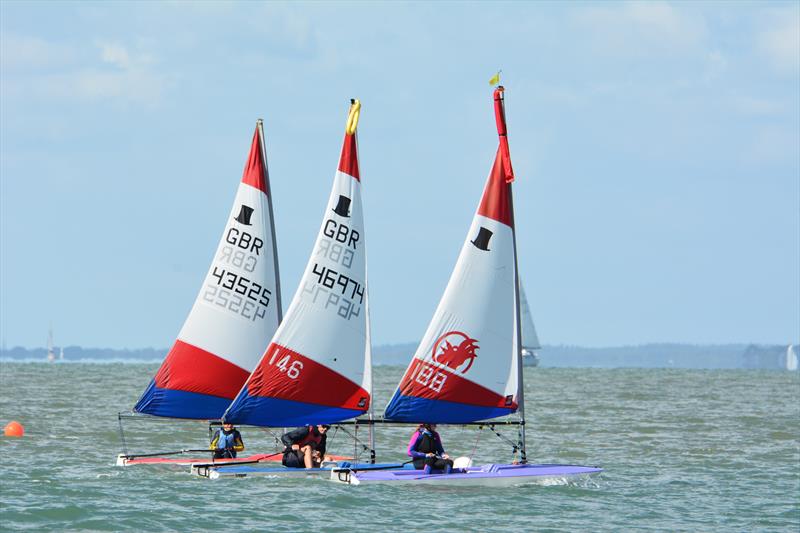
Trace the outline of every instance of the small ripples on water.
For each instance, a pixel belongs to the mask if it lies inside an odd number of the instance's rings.
[[[352,487],[315,479],[255,478],[210,480],[193,477],[183,469],[158,467],[118,468],[112,465],[120,447],[115,413],[130,409],[158,365],[28,364],[1,363],[0,422],[17,419],[27,427],[25,439],[0,439],[2,473],[0,528],[16,530],[214,530],[219,529],[293,531],[320,526],[329,531],[401,530],[498,531],[562,530],[624,530],[631,529],[727,531],[798,531],[800,527],[800,380],[797,373],[745,371],[554,369],[525,369],[529,454],[535,461],[602,465],[606,470],[601,476],[572,483],[533,484],[507,489],[452,487],[427,488],[391,485]],[[154,420],[128,423],[128,445],[139,451],[206,446],[208,433],[204,423]],[[511,450],[487,429],[440,428],[450,455],[473,455],[477,462],[509,461]],[[390,426],[378,429],[379,461],[402,460],[410,428]],[[402,374],[403,368],[376,368],[375,406],[382,408]],[[276,447],[274,437],[267,431],[247,427],[245,435],[249,450],[270,451]],[[333,453],[352,455],[352,444],[340,432],[330,445]]]

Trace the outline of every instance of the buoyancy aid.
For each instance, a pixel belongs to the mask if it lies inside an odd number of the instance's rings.
[[[234,429],[229,433],[226,434],[224,430],[219,430],[219,437],[216,445],[216,449],[233,449],[235,445],[235,435],[236,433]]]
[[[436,453],[438,452],[435,438],[433,434],[427,431],[423,431],[420,439],[416,448],[417,451],[425,454],[430,453]]]
[[[311,445],[315,449],[319,448],[322,439],[322,435],[316,431],[316,427],[312,426],[308,426],[308,435],[301,440],[301,441],[297,443],[301,448],[306,445]]]

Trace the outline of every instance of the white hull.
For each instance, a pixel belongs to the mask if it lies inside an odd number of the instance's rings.
[[[538,355],[533,351],[523,348],[522,353],[522,363],[524,367],[536,367],[539,365],[540,359]]]

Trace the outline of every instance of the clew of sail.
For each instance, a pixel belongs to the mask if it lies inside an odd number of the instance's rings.
[[[278,427],[297,425],[330,423],[354,417],[368,411],[370,404],[371,374],[367,288],[366,255],[356,132],[361,103],[352,100],[339,165],[312,254],[285,318],[254,371],[224,415],[224,420],[234,423]]]
[[[518,409],[518,375],[519,355],[517,323],[517,280],[511,192],[511,167],[505,135],[505,126],[500,87],[495,93],[495,109],[501,141],[481,199],[452,275],[426,332],[409,366],[385,411],[386,419],[411,422],[458,423],[489,419],[513,413]]]
[[[136,412],[167,417],[196,419],[219,419],[243,385],[266,348],[280,321],[281,313],[279,278],[269,184],[261,121],[258,122],[249,155],[233,205],[215,255],[195,302],[176,340],[156,374],[134,408]]]

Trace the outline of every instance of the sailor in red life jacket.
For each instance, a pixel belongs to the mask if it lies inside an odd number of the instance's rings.
[[[318,468],[325,457],[327,434],[330,425],[317,425],[298,428],[282,435],[281,440],[286,447],[283,453],[282,465],[292,468]]]
[[[453,466],[453,462],[445,452],[439,434],[435,430],[436,424],[419,424],[419,426],[412,436],[409,442],[407,453],[412,458],[415,469],[424,469],[424,474],[431,474],[433,469],[443,470],[444,474],[450,474]]]
[[[236,458],[237,452],[244,451],[244,445],[240,432],[234,428],[233,424],[227,423],[223,423],[222,428],[217,430],[213,436],[209,449],[214,450],[214,459],[227,458]]]

